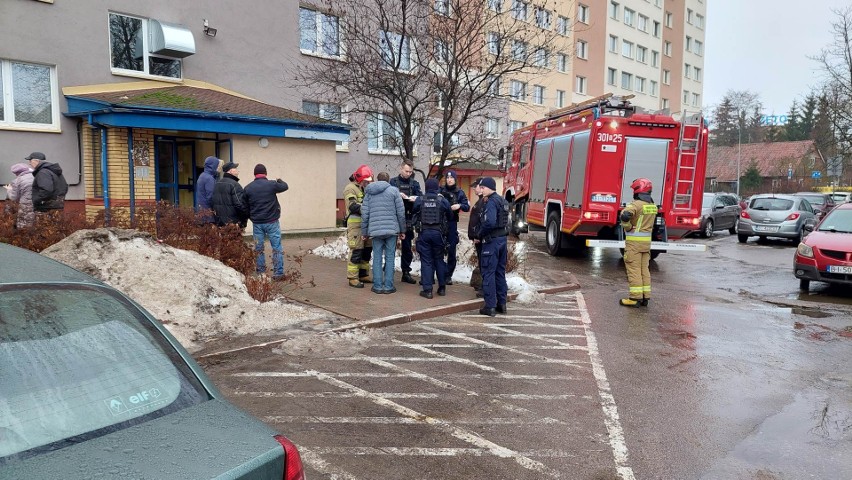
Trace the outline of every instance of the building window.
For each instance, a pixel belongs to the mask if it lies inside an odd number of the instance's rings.
[[[575,83],[575,89],[576,93],[581,94],[586,94],[587,90],[587,81],[586,77],[578,76],[577,75]]]
[[[700,15],[701,14],[696,14],[696,27],[700,29],[704,29],[704,16]]]
[[[653,21],[653,36],[656,38],[660,38],[661,34],[661,26],[660,22],[656,21]]]
[[[692,72],[692,67],[691,65],[687,63],[688,64],[684,64],[684,77],[690,80]]]
[[[624,11],[624,24],[629,26],[633,26],[635,17],[635,13],[632,9],[625,8]]]
[[[486,119],[485,131],[486,129],[486,138],[494,139],[499,137],[500,132],[499,131],[499,119],[495,118],[490,118],[490,117]]]
[[[154,55],[149,53],[149,44],[148,23],[147,19],[117,14],[109,13],[109,23],[112,72],[117,74],[126,73],[142,74],[172,78],[181,78],[182,63],[180,59]]]
[[[563,90],[557,90],[556,95],[556,107],[559,108],[564,107],[566,104],[566,92]]]
[[[578,7],[578,21],[587,24],[589,23],[590,15],[589,7],[587,5],[579,4]]]
[[[688,51],[692,51],[693,47],[692,38],[693,37],[687,36],[685,38],[685,50]]]
[[[648,31],[648,26],[649,18],[646,16],[640,14],[638,17],[638,23],[637,28],[641,31],[647,33]]]
[[[645,91],[645,85],[646,79],[641,77],[637,76],[635,80],[635,89],[637,92],[644,93]]]
[[[335,16],[312,10],[305,8],[300,8],[300,50],[302,53],[334,57],[339,57],[341,50],[340,43],[339,18]]]
[[[39,130],[54,130],[59,128],[58,92],[56,71],[55,67],[0,59],[0,127],[21,127]]]
[[[702,80],[702,69],[698,67],[694,67],[694,80],[701,82]]]
[[[539,48],[535,50],[534,61],[535,66],[544,68],[548,67],[549,63],[549,53],[545,48]]]
[[[433,137],[433,148],[432,153],[439,156],[442,152],[443,136],[441,132],[436,132]],[[457,134],[453,134],[450,139],[448,143],[448,150],[453,151],[457,149],[461,144],[460,136]]]
[[[692,93],[692,104],[695,106],[699,106],[701,105],[700,98],[700,94],[696,93]]]
[[[536,7],[534,13],[535,17],[536,25],[540,28],[548,30],[551,28],[551,12],[548,10],[540,7]]]
[[[564,54],[557,54],[557,69],[559,72],[563,72],[563,73],[567,71],[567,56]]]
[[[661,105],[663,109],[669,109],[670,103],[669,104],[669,99],[663,98],[662,101]]]
[[[444,41],[440,40],[435,40],[434,48],[434,52],[435,60],[440,63],[447,65],[450,61],[450,54],[448,45]]]
[[[642,63],[647,63],[647,47],[637,46],[636,53],[636,60]]]
[[[649,94],[652,96],[657,96],[658,94],[658,82],[654,80],[651,80],[649,86]]]
[[[622,54],[624,57],[633,58],[633,48],[634,44],[633,43],[626,40],[623,40],[622,45]]]
[[[673,14],[670,12],[665,12],[664,21],[665,26],[669,28],[672,28],[673,22]]]
[[[684,90],[683,93],[683,103],[687,105],[690,103],[688,103],[690,92],[685,90]]]
[[[517,130],[526,126],[526,122],[518,121],[510,121],[509,126],[509,133],[511,133]]]
[[[383,66],[390,69],[404,71],[408,71],[412,68],[411,61],[411,51],[409,38],[393,32],[380,31],[379,44],[380,42],[380,53]]]
[[[501,13],[502,11],[503,0],[488,0],[488,8],[493,11],[497,13]]]
[[[609,10],[609,14],[610,18],[617,20],[619,19],[619,3],[615,2],[616,1],[611,1],[610,3]]]
[[[511,99],[514,100],[523,102],[526,101],[526,91],[527,83],[516,80],[512,80],[510,83],[510,90],[509,94]]]
[[[607,71],[607,84],[615,86],[616,85],[617,71],[616,69],[612,68],[608,68]]]
[[[521,20],[526,21],[528,14],[528,3],[524,2],[520,0],[512,0],[512,17],[517,20]]]
[[[663,52],[665,56],[671,57],[672,51],[672,46],[671,42],[667,41],[664,42],[664,47]]]
[[[335,122],[344,123],[345,121],[340,105],[310,101],[302,101],[302,109],[303,113]],[[338,149],[344,149],[348,148],[348,142],[338,141],[337,140],[336,145]]]
[[[619,52],[618,51],[619,38],[618,37],[613,35],[609,35],[609,51],[615,53]]]
[[[500,95],[501,85],[500,76],[489,75],[487,78],[487,91],[489,95],[498,96]]]
[[[533,103],[537,105],[544,105],[545,87],[538,85],[534,85],[533,90]]]
[[[435,4],[434,8],[436,13],[440,15],[446,16],[450,16],[450,0],[435,0]]]
[[[526,61],[526,57],[527,45],[525,42],[517,40],[513,40],[513,44],[512,48],[513,58],[517,61],[522,62]]]
[[[367,117],[368,123],[368,150],[370,153],[389,154],[398,154],[401,150],[403,142],[401,132],[391,115],[382,113],[368,113]]]
[[[587,42],[583,41],[577,41],[576,45],[577,51],[577,58],[584,59],[588,59],[588,46]]]
[[[489,53],[495,55],[499,55],[500,49],[500,39],[498,34],[494,32],[489,32],[487,35],[487,41],[488,49]]]
[[[566,36],[569,34],[570,28],[570,18],[562,16],[558,16],[556,26],[556,30],[559,35]]]
[[[670,85],[671,78],[671,74],[669,70],[664,70],[663,73],[663,80],[662,80],[664,85]]]
[[[654,68],[659,66],[659,52],[657,51],[652,51],[651,54],[651,64]]]
[[[692,9],[687,9],[687,23],[691,25],[693,24],[693,17],[694,13]]]
[[[694,47],[693,52],[699,56],[703,56],[703,44],[700,40],[695,40],[694,43]]]
[[[633,86],[633,75],[629,73],[625,72],[622,72],[621,77],[621,88],[628,90],[631,90]]]

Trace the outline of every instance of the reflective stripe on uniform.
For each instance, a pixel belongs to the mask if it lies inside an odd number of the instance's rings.
[[[646,242],[650,243],[652,240],[650,232],[637,232],[633,233],[626,234],[626,241]]]

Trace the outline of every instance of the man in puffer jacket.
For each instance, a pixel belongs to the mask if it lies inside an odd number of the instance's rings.
[[[34,152],[25,159],[30,162],[30,166],[33,170],[33,178],[32,195],[33,207],[36,212],[43,213],[54,211],[60,211],[64,209],[64,200],[68,190],[68,185],[63,175],[62,169],[58,164],[47,162],[44,154],[40,152]]]
[[[16,177],[11,184],[6,185],[8,199],[17,203],[17,213],[16,228],[21,229],[33,226],[35,218],[32,197],[32,187],[34,178],[31,171],[29,164],[25,163],[12,164],[11,171]]]
[[[196,212],[203,212],[212,209],[212,199],[214,188],[218,178],[218,170],[220,159],[214,156],[210,156],[206,158],[204,166],[204,172],[199,175],[196,184]],[[201,220],[205,223],[212,223],[215,219],[209,215],[205,215]]]
[[[383,172],[377,175],[377,182],[367,185],[361,209],[361,229],[363,238],[371,237],[373,248],[373,293],[379,294],[383,293],[388,294],[396,292],[393,281],[395,257],[397,238],[401,240],[405,233],[406,223],[404,206],[398,189],[388,183],[390,177],[388,173]]]
[[[227,162],[223,167],[223,177],[215,184],[212,199],[212,205],[216,215],[216,221],[219,226],[223,226],[229,224],[237,224],[242,228],[246,228],[249,215],[248,207],[243,188],[239,183],[239,173],[237,169],[239,165],[232,162]]]

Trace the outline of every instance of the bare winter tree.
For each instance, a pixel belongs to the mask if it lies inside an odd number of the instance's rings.
[[[398,151],[403,159],[414,160],[416,144],[425,141],[434,146],[438,176],[453,158],[480,161],[494,156],[500,140],[486,133],[488,118],[507,118],[507,98],[513,93],[501,88],[501,78],[542,72],[550,62],[550,49],[561,40],[552,27],[553,8],[533,7],[529,2],[513,2],[513,8],[504,10],[507,0],[321,0],[323,8],[341,18],[341,54],[336,58],[320,58],[303,67],[297,77],[303,87],[333,103],[344,105],[349,113],[360,113],[367,125],[368,141],[381,149]]]

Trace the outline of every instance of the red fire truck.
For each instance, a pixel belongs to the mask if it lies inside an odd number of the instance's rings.
[[[507,162],[504,180],[504,196],[512,205],[512,230],[516,235],[527,230],[529,225],[545,227],[548,251],[555,256],[565,249],[584,245],[586,239],[624,239],[618,218],[621,211],[632,199],[631,181],[640,177],[650,178],[654,187],[652,195],[657,202],[659,211],[653,235],[655,241],[680,238],[698,229],[701,212],[708,132],[702,114],[683,114],[679,121],[670,115],[644,113],[628,101],[633,96],[621,97],[608,94],[552,112],[545,118],[512,133],[509,146],[502,153]],[[662,250],[654,250],[651,255],[656,256]]]

